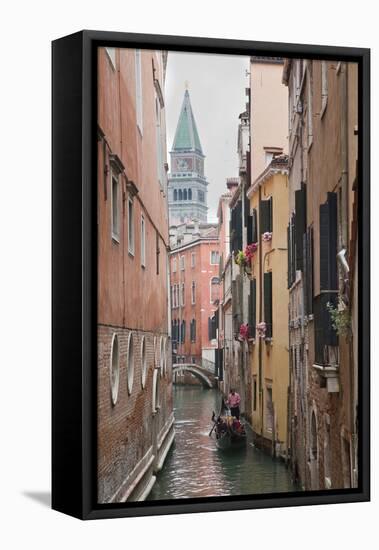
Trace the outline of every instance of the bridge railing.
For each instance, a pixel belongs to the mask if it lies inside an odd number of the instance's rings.
[[[175,363],[173,364],[173,368],[184,367],[188,366],[191,367],[197,367],[202,369],[208,372],[213,375],[215,374],[215,363],[206,359],[203,358],[200,363]]]

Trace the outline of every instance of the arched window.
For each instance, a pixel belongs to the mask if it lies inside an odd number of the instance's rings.
[[[146,349],[146,345],[145,336],[142,336],[141,345],[141,380],[142,388],[145,388],[147,373],[147,368]]]
[[[220,281],[218,277],[214,277],[211,279],[210,298],[210,302],[213,303],[217,300],[219,299],[220,287]]]
[[[174,201],[177,201],[178,196],[177,189],[174,189],[173,196]]]
[[[188,189],[188,200],[192,200],[192,189]]]
[[[160,375],[163,376],[164,372],[164,367],[165,357],[164,359],[165,351],[165,347],[164,338],[165,337],[161,336],[160,341],[160,360],[159,364],[160,368]]]
[[[118,339],[117,334],[114,333],[112,339],[111,345],[110,362],[110,375],[111,391],[112,403],[114,406],[117,402],[119,386],[119,375],[120,371],[119,362],[119,350]]]
[[[187,200],[187,189],[184,189],[183,194],[183,200]]]
[[[180,188],[178,192],[179,200],[179,201],[183,200],[183,196],[182,191]]]
[[[133,385],[134,375],[134,363],[135,365],[134,356],[134,351],[133,334],[129,333],[127,353],[127,381],[128,393],[131,394]]]
[[[158,371],[155,367],[154,371],[153,376],[152,401],[152,413],[154,414],[159,411],[160,405],[160,400],[159,381],[160,379],[158,373]]]

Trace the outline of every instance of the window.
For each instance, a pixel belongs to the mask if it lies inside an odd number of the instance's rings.
[[[194,305],[196,301],[196,285],[195,281],[193,281],[191,287],[191,304]]]
[[[179,201],[182,201],[183,199],[183,193],[181,189],[179,189],[178,193],[178,197]]]
[[[119,193],[119,180],[118,176],[112,172],[112,205],[111,203],[112,219],[111,223],[112,225],[112,237],[115,241],[119,242],[119,199],[118,201]]]
[[[218,265],[219,263],[219,252],[217,251],[211,251],[211,257],[210,261],[211,265]]]
[[[147,368],[146,347],[146,343],[145,336],[142,336],[141,345],[141,380],[142,388],[145,388],[146,382],[147,372]]]
[[[257,407],[257,380],[255,376],[253,379],[253,411],[256,411]]]
[[[188,200],[192,200],[192,189],[188,189]]]
[[[133,202],[131,198],[129,198],[128,203],[128,250],[130,254],[134,255],[134,215]]]
[[[175,299],[176,307],[179,307],[179,284],[175,285]]]
[[[107,54],[113,68],[115,69],[116,67],[116,48],[112,47],[106,47],[105,50]]]
[[[185,258],[186,257],[182,256],[180,258],[180,268],[183,272],[185,268]]]
[[[184,189],[183,192],[183,200],[187,200],[187,189]]]
[[[165,337],[161,336],[160,341],[160,358],[159,362],[160,374],[162,377],[164,373],[165,359],[165,345],[164,338]]]
[[[265,337],[268,338],[272,338],[273,332],[272,321],[273,323],[272,314],[272,272],[264,273],[264,320],[266,324],[266,328]]]
[[[192,253],[191,256],[191,268],[194,268],[195,266],[195,253]]]
[[[273,158],[273,153],[271,152],[267,152],[266,150],[265,155],[265,166],[267,167],[271,162]]]
[[[328,98],[328,91],[327,70],[328,70],[326,61],[321,61],[321,111],[320,115],[322,119],[324,113],[326,109]]]
[[[183,283],[181,283],[180,294],[180,305],[183,307],[185,304],[185,284]]]
[[[250,338],[255,338],[256,336],[256,278],[250,280],[250,289],[248,307],[248,313],[249,335]]]
[[[200,190],[198,190],[198,200],[201,202],[205,202],[205,195],[204,191]]]
[[[211,279],[210,298],[210,302],[213,303],[219,299],[220,289],[220,280],[218,277],[214,277]]]
[[[152,398],[152,412],[154,416],[158,411],[160,407],[160,400],[159,381],[158,370],[154,369],[153,377]]]
[[[176,201],[177,201],[178,197],[178,193],[176,188],[173,193],[173,200]]]
[[[143,133],[143,118],[142,95],[142,77],[141,50],[136,48],[135,55],[135,69],[136,91],[136,105],[137,125],[141,133]]]
[[[312,411],[311,422],[311,439],[310,452],[310,456],[311,460],[317,460],[318,456],[317,432],[317,425],[316,416],[314,411]]]
[[[272,209],[273,211],[272,196],[268,199],[260,201],[260,234],[273,231],[273,214]]]
[[[266,431],[270,433],[272,433],[273,427],[273,421],[274,417],[273,412],[272,389],[272,388],[268,387],[266,389]]]
[[[194,319],[191,320],[190,329],[190,334],[191,342],[196,342],[196,320]]]
[[[120,371],[119,362],[119,350],[118,339],[117,334],[114,333],[112,339],[111,345],[110,362],[110,374],[111,392],[112,404],[114,405],[117,403],[119,386],[119,375]]]
[[[177,262],[176,258],[173,258],[172,265],[172,272],[175,273],[177,269]]]
[[[127,386],[129,395],[131,394],[133,385],[134,375],[134,353],[133,334],[130,332],[129,334],[127,352]]]
[[[141,215],[141,264],[144,268],[146,264],[146,245],[145,226],[145,220],[143,215]]]

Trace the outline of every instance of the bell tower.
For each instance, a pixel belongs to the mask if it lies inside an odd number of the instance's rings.
[[[170,173],[168,179],[168,189],[169,221],[170,225],[176,225],[193,220],[207,222],[207,189],[208,183],[204,174],[204,161],[205,157],[203,153],[195,120],[191,105],[189,92],[186,88],[173,143],[170,153],[171,162]]]

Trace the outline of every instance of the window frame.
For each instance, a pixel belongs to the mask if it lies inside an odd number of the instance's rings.
[[[132,256],[134,257],[135,253],[135,243],[134,214],[134,202],[133,200],[129,195],[128,200],[128,253]]]
[[[143,213],[141,213],[141,236],[140,245],[141,251],[140,249],[141,255],[141,267],[146,268],[146,223],[145,218]]]
[[[220,252],[216,250],[211,250],[210,253],[210,265],[219,265],[220,257]],[[212,254],[217,254],[218,258],[217,262],[212,262]]]
[[[119,195],[120,183],[119,178],[120,174],[111,168],[111,237],[113,241],[119,244],[120,242],[120,216],[119,199]],[[117,190],[116,192],[117,196],[116,205],[116,224],[117,226],[116,231],[114,231],[115,227],[114,204],[115,206],[114,195],[114,183],[116,183]]]

